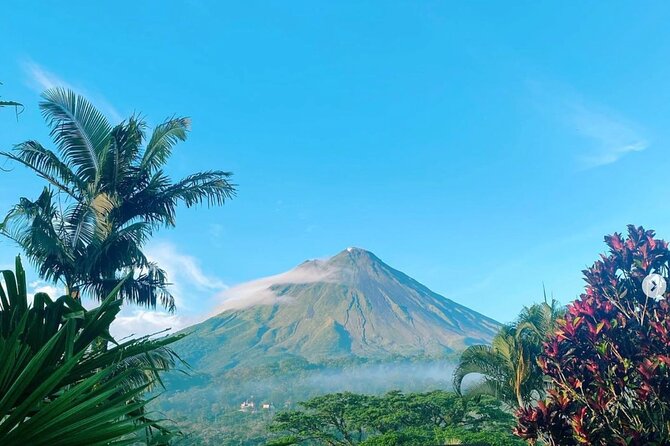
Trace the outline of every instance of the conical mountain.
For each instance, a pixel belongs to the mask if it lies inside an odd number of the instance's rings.
[[[193,333],[183,340],[179,349],[190,362],[202,370],[226,369],[252,361],[256,364],[274,361],[283,357],[300,357],[310,362],[319,362],[345,357],[385,358],[390,357],[441,356],[476,343],[489,343],[499,326],[497,322],[434,292],[405,274],[387,265],[372,253],[358,248],[349,248],[326,260],[306,261],[289,272],[251,282],[232,288],[225,293],[221,313],[189,329]]]

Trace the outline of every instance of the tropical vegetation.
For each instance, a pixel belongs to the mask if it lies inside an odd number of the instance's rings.
[[[610,250],[583,273],[587,283],[584,294],[568,306],[566,316],[558,321],[558,328],[545,345],[537,362],[551,383],[545,399],[532,406],[521,408],[518,413],[517,434],[533,443],[538,442],[554,446],[587,445],[670,445],[670,306],[667,292],[656,300],[643,293],[642,281],[649,273],[658,273],[667,279],[670,266],[670,250],[667,242],[656,238],[654,231],[630,225],[625,238],[617,233],[604,238]]]
[[[514,323],[504,325],[496,335],[490,345],[475,345],[468,347],[462,354],[453,377],[454,387],[459,394],[464,392],[463,380],[470,374],[482,375],[482,379],[468,387],[467,392],[491,395],[505,403],[510,408],[524,407],[544,396],[545,387],[544,376],[536,360],[542,349],[543,342],[554,332],[557,321],[563,310],[554,299],[548,302],[545,294],[545,301],[525,308]]]
[[[40,105],[57,149],[51,150],[31,139],[0,155],[27,167],[48,184],[35,201],[22,197],[0,224],[0,232],[17,243],[43,279],[64,285],[66,293],[55,300],[43,293],[28,295],[24,268],[18,257],[13,271],[2,271],[0,290],[0,445],[76,445],[171,444],[181,433],[150,405],[163,384],[161,375],[182,362],[170,347],[184,335],[115,339],[109,331],[124,301],[150,307],[160,304],[171,311],[175,310],[166,272],[147,257],[144,246],[155,230],[175,226],[178,206],[222,205],[237,192],[229,172],[218,170],[195,173],[175,182],[166,174],[166,164],[176,144],[186,139],[190,124],[188,118],[173,117],[159,124],[149,136],[146,122],[136,115],[114,126],[85,98],[65,89],[46,90]],[[516,321],[501,328],[490,345],[471,345],[461,355],[452,381],[457,392],[438,390],[408,393],[393,391],[380,395],[345,392],[316,395],[276,413],[270,403],[253,426],[253,445],[270,439],[272,445],[366,446],[475,443],[502,446],[536,443],[552,446],[601,445],[670,445],[670,305],[667,292],[657,300],[644,295],[642,281],[648,274],[670,275],[670,247],[652,231],[630,225],[625,237],[617,233],[605,238],[610,251],[583,273],[587,283],[585,292],[564,310],[552,299],[523,309]],[[328,366],[291,358],[280,362],[225,372],[240,393],[248,391],[237,382],[291,374],[301,377],[308,372],[327,372]],[[224,413],[218,394],[198,400],[206,412]],[[82,303],[83,294],[101,302],[97,308],[87,309]],[[248,414],[226,412],[224,422],[235,422]],[[21,105],[12,101],[0,101],[0,107]],[[198,422],[212,424],[203,416]]]
[[[82,445],[165,444],[178,432],[163,420],[146,409],[150,400],[144,393],[161,384],[160,373],[174,367],[178,360],[169,348],[181,335],[158,338],[142,337],[119,342],[110,336],[109,329],[121,307],[121,300],[116,296],[121,284],[107,296],[97,308],[88,310],[67,294],[55,300],[43,293],[28,297],[25,272],[18,257],[14,271],[2,271],[4,286],[0,285],[0,367],[0,444],[5,446]]]
[[[0,286],[0,420],[0,444],[62,445],[167,444],[180,432],[148,406],[157,396],[147,397],[164,385],[160,374],[183,363],[170,347],[185,335],[158,337],[144,336],[121,340],[113,339],[109,330],[125,300],[154,308],[158,301],[170,310],[175,310],[165,273],[143,253],[144,244],[157,228],[174,226],[177,206],[219,205],[234,195],[235,187],[229,180],[231,173],[220,171],[199,172],[174,183],[165,172],[164,167],[176,143],[185,140],[190,125],[187,118],[172,118],[157,126],[149,138],[145,137],[147,125],[136,115],[113,127],[86,99],[62,88],[45,91],[40,106],[58,150],[52,151],[31,140],[17,145],[12,152],[2,152],[3,156],[28,167],[48,184],[35,202],[22,197],[0,224],[0,232],[18,243],[43,279],[64,283],[66,294],[55,300],[43,293],[28,295],[24,270],[18,257],[15,272],[3,271],[4,288]],[[82,305],[82,293],[102,303],[97,308],[87,309]]]
[[[176,223],[176,209],[180,204],[189,207],[201,204],[220,205],[235,195],[235,185],[230,182],[231,173],[219,170],[198,172],[174,182],[165,171],[166,165],[177,142],[186,140],[190,125],[189,118],[173,117],[161,123],[147,136],[147,123],[137,114],[112,127],[106,117],[86,99],[69,90],[55,88],[44,92],[40,108],[49,127],[56,149],[52,151],[33,139],[15,146],[11,152],[0,152],[5,157],[29,168],[48,184],[36,200],[22,198],[10,211],[0,226],[0,232],[18,243],[44,280],[63,283],[68,294],[78,298],[81,292],[98,301],[118,287],[119,299],[152,308],[159,302],[170,311],[174,310],[174,299],[168,289],[168,278],[160,266],[148,259],[143,249],[148,238],[160,227],[173,227]]]

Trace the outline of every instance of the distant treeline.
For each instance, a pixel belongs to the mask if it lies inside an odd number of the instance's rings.
[[[462,397],[455,393],[438,390],[425,393],[405,393],[393,391],[380,396],[346,393],[327,394],[299,403],[300,409],[277,413],[269,429],[279,435],[268,444],[275,446],[300,445],[338,445],[389,446],[442,444],[474,444],[496,446],[524,445],[523,441],[512,436],[511,431],[515,419],[497,400],[487,396]]]

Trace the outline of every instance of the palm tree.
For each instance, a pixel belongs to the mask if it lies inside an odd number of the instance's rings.
[[[454,386],[458,393],[462,393],[462,383],[465,376],[475,373],[483,375],[483,380],[471,388],[470,392],[481,393],[491,395],[513,408],[526,406],[530,402],[541,397],[545,389],[544,377],[536,361],[537,356],[542,352],[542,343],[554,331],[557,319],[562,315],[563,310],[554,299],[548,304],[545,297],[545,302],[524,308],[516,322],[503,326],[494,338],[491,345],[474,345],[467,348],[462,354],[458,365],[454,373]]]
[[[147,258],[142,249],[148,238],[159,228],[175,226],[177,205],[189,207],[201,204],[220,205],[235,195],[236,187],[229,180],[232,174],[221,170],[199,172],[173,182],[164,169],[175,145],[187,138],[190,122],[188,118],[173,117],[158,125],[147,139],[147,124],[136,115],[112,127],[104,115],[84,98],[68,90],[57,88],[44,91],[40,108],[51,131],[56,150],[51,150],[32,140],[17,145],[12,152],[0,152],[4,156],[29,168],[48,184],[35,202],[23,197],[10,211],[0,226],[0,232],[18,243],[44,279],[63,283],[68,293],[77,298],[82,291],[98,299],[111,291],[130,273],[118,292],[121,298],[140,305],[155,307],[158,301],[169,310],[174,310],[174,300],[167,288],[168,284],[165,272]]]

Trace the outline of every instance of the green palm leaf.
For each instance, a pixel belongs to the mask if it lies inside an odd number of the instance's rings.
[[[83,97],[78,95],[72,91],[59,88],[54,88],[46,91],[42,94],[44,101],[40,103],[40,108],[50,127],[52,136],[67,163],[72,165],[78,176],[81,180],[90,183],[95,182],[98,177],[101,156],[109,142],[109,135],[111,128],[105,116]]]
[[[55,153],[45,148],[36,141],[28,141],[18,144],[15,148],[16,154],[8,152],[0,152],[0,155],[20,163],[34,171],[42,178],[46,180],[51,184],[74,198],[79,198],[85,187],[69,166],[62,162]]]
[[[207,171],[190,175],[166,189],[165,193],[165,197],[175,202],[179,201],[183,201],[188,207],[205,202],[209,205],[220,205],[224,204],[226,200],[235,196],[235,185],[228,181],[232,174],[230,172],[218,171]]]
[[[180,141],[185,141],[190,127],[190,119],[185,117],[180,117],[167,120],[156,127],[148,143],[140,164],[140,169],[152,172],[164,165],[171,154],[173,146]]]
[[[557,320],[562,311],[555,301],[533,305],[524,309],[515,323],[504,325],[493,339],[491,345],[476,345],[468,347],[462,354],[454,374],[453,383],[457,393],[463,393],[463,381],[466,376],[473,374],[482,375],[483,379],[468,388],[467,394],[489,394],[499,399],[511,407],[521,407],[544,394],[546,384],[536,359],[542,350],[542,343],[553,331]]]
[[[36,295],[32,307],[28,306],[24,271],[17,257],[16,272],[3,271],[4,286],[0,286],[0,368],[0,444],[10,446],[39,445],[95,445],[148,443],[153,434],[169,439],[175,432],[158,419],[154,419],[146,409],[149,399],[143,397],[146,391],[160,382],[159,373],[174,367],[179,359],[168,346],[182,337],[176,336],[155,339],[147,337],[116,343],[109,334],[109,327],[119,312],[121,303],[116,297],[121,284],[95,309],[88,311],[68,295],[53,301],[45,294]],[[104,347],[104,340],[111,341],[110,345]]]

